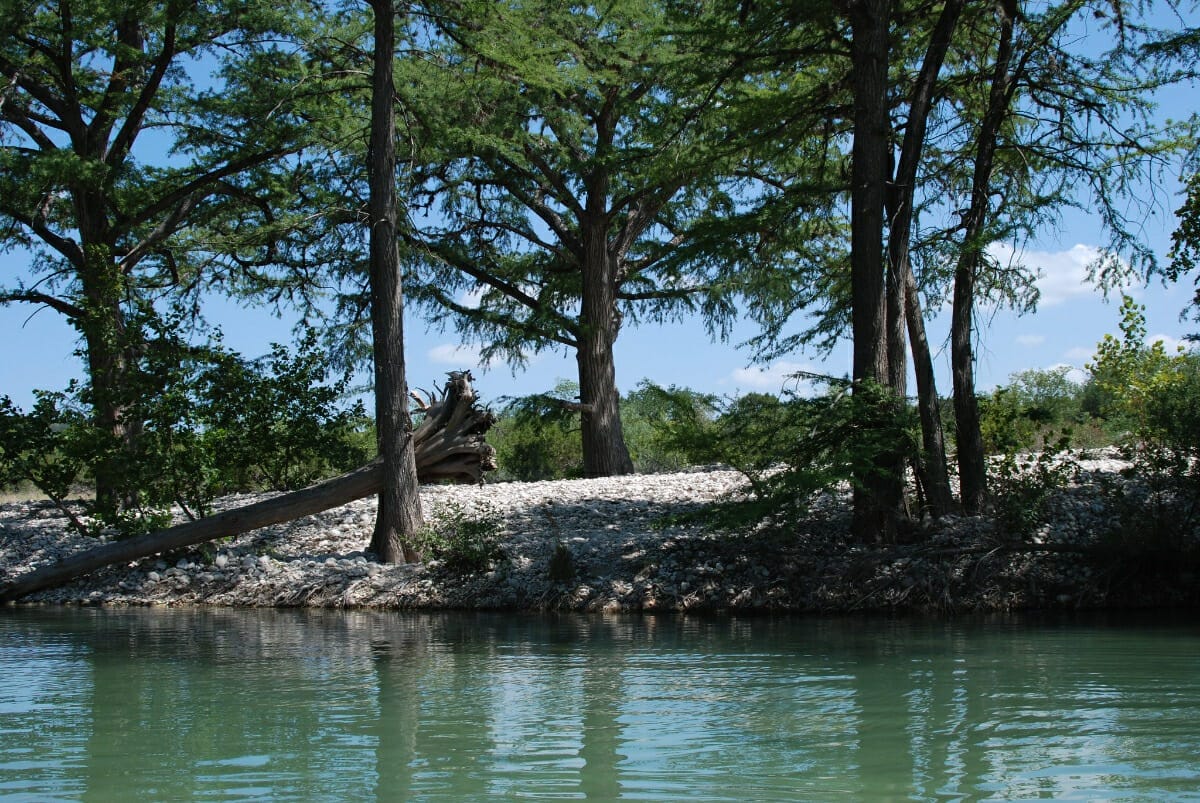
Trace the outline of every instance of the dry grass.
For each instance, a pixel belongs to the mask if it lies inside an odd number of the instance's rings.
[[[22,483],[16,486],[0,487],[0,504],[10,504],[37,501],[47,501],[46,495],[30,483]],[[93,489],[81,485],[72,489],[67,499],[88,499],[95,493]]]

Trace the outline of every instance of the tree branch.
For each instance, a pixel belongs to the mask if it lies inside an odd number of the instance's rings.
[[[133,228],[169,211],[191,198],[194,204],[214,193],[219,189],[221,180],[229,176],[234,175],[288,153],[294,152],[295,148],[274,148],[228,162],[224,166],[199,175],[145,207],[134,215],[122,215],[113,227],[115,232],[122,233],[130,232]]]
[[[28,228],[44,242],[67,259],[77,267],[82,267],[84,258],[81,250],[75,242],[52,231],[45,225],[44,218],[40,215],[35,217],[10,207],[4,200],[0,198],[0,211],[14,220]],[[41,211],[48,201],[48,195],[39,206]]]
[[[81,319],[84,314],[83,310],[76,306],[56,297],[36,291],[21,290],[15,291],[0,292],[0,304],[15,303],[27,303],[45,305],[71,319]]]
[[[199,202],[199,196],[188,196],[181,201],[149,234],[128,251],[120,261],[119,266],[122,272],[128,275],[144,256],[173,234]]]
[[[145,115],[168,70],[170,63],[176,55],[175,40],[176,26],[169,23],[164,33],[164,42],[162,50],[155,62],[151,75],[139,93],[137,99],[105,155],[105,163],[113,167],[120,163],[125,157],[142,126]],[[105,101],[109,98],[106,92]]]
[[[441,261],[484,284],[497,290],[507,297],[536,313],[555,319],[562,326],[570,332],[573,322],[556,312],[548,309],[540,300],[531,296],[512,283],[504,280],[481,268],[453,249],[438,243],[423,242],[407,234],[405,239],[414,245],[422,246]]]

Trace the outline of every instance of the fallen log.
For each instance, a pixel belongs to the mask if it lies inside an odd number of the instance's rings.
[[[378,460],[342,475],[296,491],[141,536],[97,546],[21,576],[0,587],[0,603],[9,602],[39,590],[52,587],[110,564],[125,562],[294,520],[379,493],[382,487],[383,466]],[[470,384],[470,372],[452,372],[444,390],[419,397],[414,394],[424,419],[413,431],[419,482],[482,482],[483,472],[496,469],[495,451],[483,438],[495,419],[494,414],[477,406],[477,397]]]
[[[300,518],[376,493],[381,489],[382,465],[376,461],[353,471],[300,490],[137,537],[104,544],[60,560],[56,563],[25,574],[0,587],[0,602],[12,601],[30,593],[59,584],[107,565],[135,560],[162,552],[194,545],[218,538],[240,534],[259,528]]]

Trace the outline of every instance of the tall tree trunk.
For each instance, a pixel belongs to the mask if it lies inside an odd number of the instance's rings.
[[[851,231],[851,289],[853,348],[853,377],[856,383],[872,382],[885,385],[888,381],[883,243],[884,211],[889,165],[889,124],[887,91],[889,0],[853,0],[848,5],[852,34],[854,136],[852,146]],[[895,484],[887,477],[892,468],[887,455],[880,455],[876,465],[856,479],[852,528],[859,541],[891,540],[894,535],[896,499],[890,498]]]
[[[978,270],[982,257],[982,237],[990,210],[989,190],[999,132],[1011,99],[1009,69],[1013,53],[1013,33],[1016,15],[1016,0],[1003,0],[995,5],[1000,31],[996,60],[992,75],[987,109],[981,122],[977,140],[970,203],[964,219],[963,245],[956,267],[952,314],[951,353],[961,500],[965,511],[974,514],[982,511],[987,499],[986,469],[975,388],[972,338],[974,333],[973,314]]]
[[[957,462],[959,467],[960,497],[963,509],[968,514],[977,514],[983,510],[987,497],[986,467],[975,388],[973,365],[974,359],[972,346],[974,287],[977,260],[963,256],[956,267],[952,314],[951,349],[953,389],[956,428]]]
[[[584,255],[580,337],[577,351],[580,391],[582,444],[585,475],[591,477],[614,476],[634,473],[634,466],[624,438],[620,414],[620,397],[615,378],[615,362],[613,350],[620,324],[616,301],[616,265],[608,250],[608,242],[599,224],[590,227],[584,237]]]
[[[926,492],[930,512],[937,517],[949,512],[952,501],[934,372],[910,255],[916,180],[937,80],[963,7],[963,0],[947,0],[932,33],[921,68],[909,99],[908,117],[898,165],[889,198],[888,272],[889,292],[905,299],[900,311],[904,320],[895,320],[889,295],[889,369],[894,379],[907,373],[894,364],[899,359],[906,369],[903,344],[903,330],[895,331],[906,324],[913,356],[922,434],[922,452],[919,469]]]
[[[376,419],[379,452],[384,470],[375,527],[369,548],[381,562],[389,563],[419,559],[412,541],[423,524],[414,451],[412,419],[409,412],[404,355],[402,283],[397,241],[396,174],[393,65],[395,48],[395,9],[392,0],[372,0],[375,36],[374,42],[369,169],[370,272]]]
[[[129,332],[122,307],[125,294],[123,277],[111,257],[111,249],[103,242],[107,233],[102,212],[91,207],[98,205],[103,210],[103,201],[86,192],[75,192],[75,209],[79,219],[85,266],[80,272],[83,296],[82,315],[73,321],[81,333],[86,347],[88,377],[91,393],[93,426],[110,439],[109,448],[93,467],[97,509],[112,515],[137,506],[137,492],[129,478],[129,469],[135,457],[136,444],[142,422],[130,419],[127,413],[137,359],[131,342],[135,333]]]
[[[932,356],[927,337],[916,282],[910,265],[906,275],[905,292],[907,297],[908,329],[917,386],[917,404],[922,433],[921,477],[926,493],[926,503],[932,516],[941,517],[953,510],[953,497],[950,484],[940,406],[936,384]]]

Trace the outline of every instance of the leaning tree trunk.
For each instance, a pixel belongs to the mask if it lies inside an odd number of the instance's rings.
[[[936,519],[947,514],[953,509],[953,496],[950,484],[941,414],[932,357],[925,329],[916,282],[910,267],[906,275],[905,290],[908,300],[908,327],[917,387],[917,404],[922,434],[922,458],[920,468],[930,514]]]
[[[969,207],[965,215],[962,251],[956,266],[952,316],[951,353],[961,500],[965,513],[974,514],[982,511],[987,499],[987,479],[975,384],[972,339],[974,333],[973,310],[978,270],[981,261],[982,237],[989,213],[989,191],[999,132],[1011,99],[1009,68],[1013,54],[1013,34],[1017,10],[1015,0],[1005,0],[994,7],[999,18],[1000,34],[990,87],[988,105],[978,133]]]
[[[98,546],[24,575],[0,588],[0,602],[11,601],[42,589],[58,585],[107,565],[125,562],[215,539],[238,535],[259,528],[296,519],[381,492],[384,481],[384,470],[379,459],[364,467],[298,491],[135,538]],[[477,406],[469,372],[454,372],[441,395],[433,394],[417,400],[425,417],[412,434],[418,456],[417,474],[421,482],[482,482],[483,472],[496,469],[495,450],[483,439],[488,428],[496,421],[493,413]]]
[[[947,468],[945,447],[932,360],[923,320],[919,295],[912,269],[910,252],[915,190],[937,79],[947,54],[964,5],[963,0],[946,0],[930,40],[920,71],[910,93],[907,123],[889,204],[890,227],[888,241],[889,285],[892,293],[903,298],[903,321],[893,320],[893,308],[889,305],[889,370],[894,380],[907,379],[898,369],[897,360],[907,365],[903,347],[903,333],[895,330],[906,323],[912,352],[922,435],[922,452],[918,468],[926,494],[928,508],[935,518],[948,513],[953,503]]]
[[[374,17],[374,43],[371,126],[369,149],[369,255],[375,391],[375,411],[378,445],[383,471],[375,528],[369,549],[384,563],[419,560],[413,541],[423,524],[419,498],[411,416],[408,409],[404,354],[402,283],[397,238],[395,128],[393,67],[395,44],[395,8],[392,0],[371,0]]]
[[[972,344],[975,267],[971,259],[961,259],[956,271],[952,315],[951,349],[953,390],[961,503],[965,513],[972,515],[982,512],[987,496],[986,466],[974,380],[974,358]]]

